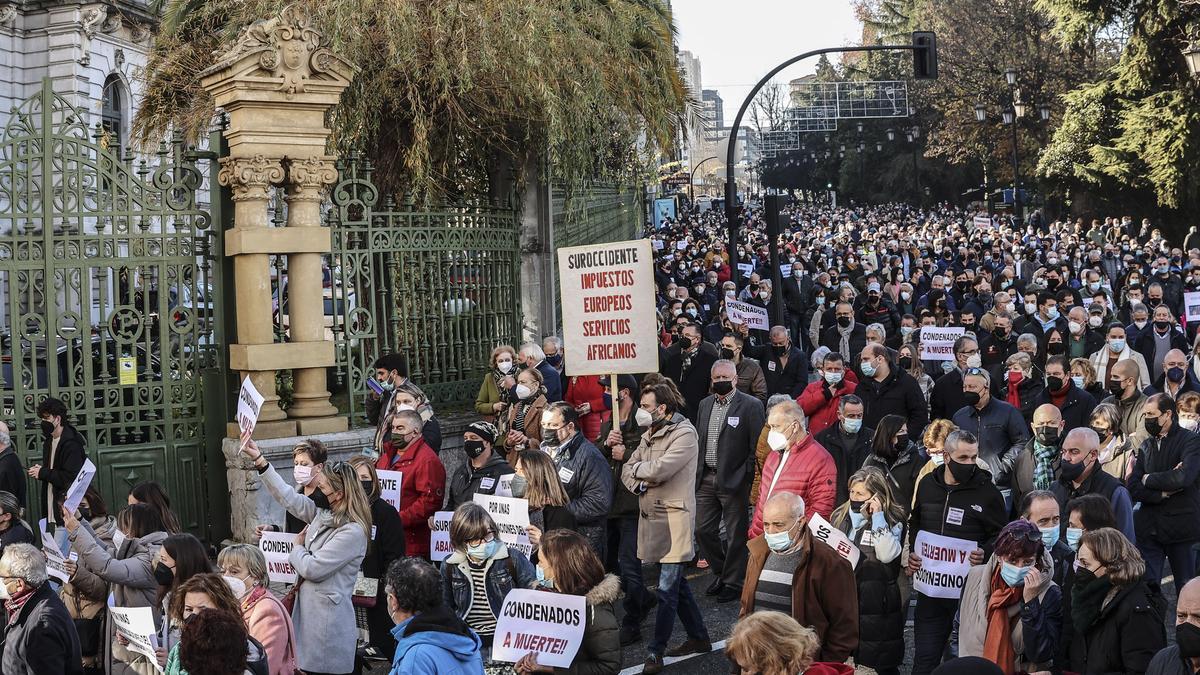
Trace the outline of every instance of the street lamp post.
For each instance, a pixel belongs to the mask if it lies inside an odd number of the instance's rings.
[[[1011,127],[1011,135],[1012,151],[1011,156],[1013,175],[1013,213],[1017,223],[1023,222],[1023,206],[1021,200],[1019,158],[1019,143],[1018,128],[1019,120],[1028,112],[1030,105],[1023,97],[1017,85],[1018,71],[1013,68],[1007,68],[1004,73],[1005,79],[1009,89],[1009,107],[1001,111],[1002,123]],[[980,103],[974,107],[977,122],[983,123],[987,121],[988,111],[986,104]],[[1045,122],[1049,120],[1051,110],[1048,104],[1042,103],[1036,106],[1040,121]]]
[[[712,156],[707,158],[706,158],[697,164],[692,171],[689,178],[689,202],[694,203],[694,177],[697,170],[705,163],[711,160],[719,159],[719,156]]]
[[[1200,42],[1192,42],[1183,52],[1189,71],[1193,77],[1200,77]]]

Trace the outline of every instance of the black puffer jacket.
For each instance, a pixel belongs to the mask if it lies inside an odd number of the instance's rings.
[[[890,374],[881,382],[871,378],[863,378],[855,392],[863,401],[865,410],[863,423],[865,427],[877,428],[880,420],[885,416],[891,414],[899,415],[907,419],[908,434],[910,438],[920,438],[929,420],[929,409],[919,384],[911,375],[893,365]]]
[[[1020,403],[1018,407],[1027,425],[1032,423],[1032,415],[1045,388],[1041,377],[1026,377],[1016,386]],[[1008,402],[1009,385],[1006,380],[1000,384],[998,399]]]
[[[917,487],[914,506],[908,525],[908,539],[914,540],[917,533],[923,530],[940,535],[975,541],[989,557],[996,537],[1008,521],[1002,495],[993,483],[991,475],[979,467],[967,482],[949,486],[945,481],[945,469],[939,468],[922,478]]]
[[[554,672],[566,675],[614,675],[621,670],[621,651],[618,622],[615,615],[614,604],[621,597],[620,578],[610,574],[586,593],[586,619],[582,643],[569,669],[556,668]]]
[[[901,504],[911,504],[916,485],[917,477],[928,459],[914,442],[910,441],[907,446],[895,459],[884,458],[876,454],[871,454],[866,457],[863,466],[873,466],[883,471],[890,477],[895,501]]]
[[[1144,673],[1155,654],[1166,645],[1164,622],[1165,603],[1160,595],[1156,597],[1149,589],[1143,579],[1123,588],[1104,606],[1096,620],[1088,627],[1074,626],[1074,633],[1069,651],[1070,670],[1080,673],[1109,675]]]
[[[449,485],[449,499],[445,510],[452,511],[462,504],[473,500],[475,494],[494,495],[502,476],[513,474],[514,470],[500,453],[501,448],[497,446],[492,449],[492,455],[486,463],[478,469],[474,469],[469,460],[458,467],[451,477]]]
[[[903,662],[905,653],[904,628],[906,614],[897,582],[905,556],[898,555],[888,563],[880,562],[875,553],[873,525],[867,524],[854,537],[854,542],[863,554],[855,571],[859,602],[859,644],[854,656],[857,664],[876,669],[896,668]],[[849,520],[842,524],[843,531],[849,533]],[[905,539],[901,528],[900,544]]]

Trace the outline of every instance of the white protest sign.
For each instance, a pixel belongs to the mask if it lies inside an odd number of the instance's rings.
[[[992,225],[992,221],[990,217],[986,215],[977,215],[973,217],[973,224],[975,228],[990,228]]]
[[[846,534],[835,528],[815,511],[809,519],[808,526],[814,537],[831,547],[851,564],[852,568],[856,568],[861,556],[861,552],[850,540]]]
[[[399,512],[401,508],[401,490],[402,486],[403,472],[386,470],[378,470],[377,472],[381,489],[380,497],[385,501],[389,503]]]
[[[77,509],[84,497],[85,493],[97,471],[95,464],[89,459],[85,459],[84,464],[77,475],[75,479],[69,487],[64,499],[63,506],[67,511],[73,514]]]
[[[750,304],[726,299],[726,313],[731,323],[736,325],[744,323],[751,329],[769,330],[769,319],[767,310]]]
[[[499,538],[507,545],[520,551],[528,557],[532,554],[532,546],[528,538],[527,528],[529,524],[527,500],[508,497],[499,497],[492,495],[474,494],[474,502],[484,507],[492,517],[496,524],[499,532]]]
[[[491,655],[495,660],[514,663],[531,652],[536,653],[538,665],[565,668],[570,666],[582,643],[586,616],[586,600],[584,596],[525,589],[512,589],[507,595],[498,618]]]
[[[497,486],[493,493],[496,496],[509,497],[513,496],[511,486],[516,473],[504,475],[499,477]]]
[[[149,607],[113,607],[109,606],[109,616],[119,634],[128,641],[128,650],[142,654],[161,672],[155,652],[157,646],[157,637],[152,612]]]
[[[433,517],[433,526],[431,530],[430,544],[431,558],[432,562],[442,562],[452,551],[449,533],[450,524],[453,516],[453,511],[437,511]]]
[[[743,276],[748,277],[754,273],[754,265],[751,263],[738,263],[737,266],[742,275]]]
[[[664,242],[659,239],[652,239],[652,246],[655,251],[662,251],[664,248]]]
[[[62,554],[54,544],[53,539],[43,541],[43,552],[46,558],[47,573],[49,577],[57,579],[62,583],[66,583],[70,580],[70,576],[65,567],[65,559]]]
[[[971,553],[978,548],[976,542],[938,535],[925,531],[920,531],[914,541],[913,552],[922,559],[921,567],[913,576],[913,589],[931,597],[956,599],[960,598],[967,574],[971,566],[969,558]]]
[[[1185,308],[1185,319],[1189,324],[1195,321],[1200,321],[1200,291],[1184,292]]]
[[[259,547],[266,559],[268,576],[271,582],[293,584],[297,583],[297,574],[289,560],[289,556],[297,541],[297,534],[264,531],[259,542]]]
[[[655,300],[656,290],[649,239],[558,249],[558,266],[561,296],[563,340],[572,346],[572,358],[566,361],[566,373],[570,376],[653,372],[658,370],[657,325]]]
[[[965,327],[942,327],[926,326],[921,329],[920,336],[921,352],[920,356],[921,360],[938,361],[949,361],[954,360],[953,347],[955,341],[965,333]]]
[[[241,388],[239,393],[236,417],[239,427],[243,433],[252,431],[257,422],[264,398],[257,390],[250,378],[246,377],[242,382]]]

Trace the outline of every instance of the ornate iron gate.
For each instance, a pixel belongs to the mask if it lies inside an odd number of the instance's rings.
[[[220,351],[213,337],[215,298],[210,287],[211,257],[219,234],[210,229],[210,216],[196,203],[203,176],[194,163],[198,153],[186,151],[181,141],[161,145],[153,163],[134,162],[132,153],[108,148],[102,129],[89,133],[86,114],[56,94],[47,78],[40,92],[12,110],[0,140],[0,328],[4,406],[16,449],[27,465],[41,461],[42,441],[35,408],[45,396],[57,396],[67,404],[71,421],[85,435],[89,457],[97,464],[99,487],[111,504],[123,504],[130,487],[146,479],[166,484],[184,528],[206,535],[202,371],[216,367]],[[40,510],[31,492],[32,518]]]
[[[362,402],[372,362],[381,354],[398,350],[408,357],[411,378],[441,407],[461,407],[473,404],[494,346],[501,344],[514,344],[520,339],[519,226],[514,209],[473,204],[420,210],[384,199],[382,204],[367,161],[353,157],[339,162],[340,181],[332,190],[332,206],[327,215],[333,234],[332,277],[333,330],[340,378],[346,387],[351,423],[363,423]]]

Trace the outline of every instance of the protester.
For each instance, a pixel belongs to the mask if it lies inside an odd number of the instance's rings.
[[[1063,420],[1062,435],[1076,428],[1088,426],[1089,417],[1098,402],[1091,394],[1076,385],[1068,375],[1068,365],[1066,357],[1060,355],[1048,358],[1046,364],[1046,385],[1041,396],[1034,401],[1035,413],[1038,407],[1049,404],[1058,409]]]
[[[1019,409],[1008,402],[993,397],[990,385],[990,375],[982,369],[973,369],[966,374],[963,384],[968,405],[954,414],[953,423],[959,429],[970,433],[977,439],[980,458],[988,465],[993,482],[1004,492],[1010,491],[1011,473],[1017,457],[1030,437],[1029,429]],[[1012,503],[1010,493],[1005,503]]]
[[[562,401],[562,383],[559,371],[546,360],[546,354],[542,347],[533,342],[528,342],[522,345],[518,354],[518,359],[525,370],[537,370],[541,376],[542,380],[541,384],[545,387],[545,395],[547,403]],[[515,388],[511,393],[516,394]],[[517,395],[518,399],[523,398]]]
[[[547,405],[546,391],[542,374],[538,369],[525,368],[516,377],[516,384],[513,390],[514,403],[507,407],[507,418],[503,427],[506,431],[504,436],[505,458],[511,466],[515,463],[517,453],[531,447],[537,447],[540,441],[542,416]]]
[[[710,371],[717,358],[714,354],[703,348],[701,334],[698,324],[688,323],[680,329],[680,338],[667,352],[666,358],[660,359],[662,374],[676,383],[685,403],[684,414],[689,420],[695,421],[700,401],[709,394],[711,387]],[[771,387],[768,381],[768,392]]]
[[[437,569],[428,561],[413,557],[405,557],[393,562],[386,574],[387,611],[396,625],[391,632],[397,643],[390,675],[478,675],[483,672],[480,638],[454,612],[444,605],[442,583]]]
[[[429,556],[430,532],[429,519],[442,507],[446,482],[444,466],[438,456],[427,444],[420,432],[422,421],[419,414],[412,410],[399,410],[393,415],[391,438],[384,443],[384,449],[376,463],[377,469],[403,472],[404,484],[400,494],[401,504],[399,512],[405,536],[405,552],[410,555]]]
[[[751,488],[750,501],[752,505],[757,504],[762,484],[762,471],[768,457],[772,451],[770,443],[770,427],[764,424],[760,431],[755,450],[756,471],[754,480]],[[765,409],[767,411],[779,404],[793,401],[792,397],[785,394],[777,394],[769,397]]]
[[[1164,648],[1157,653],[1150,662],[1146,671],[1147,675],[1194,675],[1200,668],[1200,580],[1192,579],[1179,592],[1176,612],[1174,644]]]
[[[1121,424],[1120,432],[1133,446],[1137,449],[1148,436],[1147,431],[1144,427],[1144,415],[1143,410],[1149,397],[1143,391],[1144,387],[1139,385],[1136,366],[1132,361],[1123,360],[1118,362],[1111,368],[1112,374],[1108,382],[1109,391],[1113,393],[1101,402],[1115,405],[1120,413]]]
[[[897,500],[903,504],[911,503],[915,490],[917,478],[926,461],[916,444],[909,439],[906,420],[894,415],[888,415],[883,418],[876,429],[871,447],[872,451],[864,460],[863,466],[880,468],[888,478]]]
[[[40,402],[37,408],[37,415],[41,420],[41,429],[43,436],[41,462],[28,468],[28,476],[44,484],[38,488],[41,492],[41,511],[48,519],[47,527],[52,530],[56,524],[62,524],[56,504],[61,504],[66,492],[82,468],[86,459],[85,442],[83,437],[74,427],[67,423],[67,408],[59,398],[47,397]],[[55,538],[61,546],[65,541],[65,537],[56,534]]]
[[[1075,358],[1070,361],[1070,375],[1073,383],[1076,387],[1089,393],[1096,401],[1100,401],[1107,396],[1107,390],[1104,382],[1099,381],[1095,368],[1089,359],[1083,358]]]
[[[269,589],[269,579],[265,557],[257,547],[245,544],[235,544],[221,550],[218,556],[218,565],[226,578],[235,579],[241,582],[245,590],[238,599],[238,608],[249,635],[263,647],[267,658],[269,675],[295,675],[296,637],[290,613]]]
[[[372,536],[361,565],[361,573],[364,579],[375,585],[375,595],[355,595],[354,602],[359,615],[365,614],[372,654],[385,657],[390,661],[394,644],[390,634],[391,623],[386,612],[383,589],[383,579],[390,562],[406,555],[406,543],[402,521],[395,507],[381,497],[381,486],[377,472],[369,457],[357,454],[348,460],[368,501],[370,511]]]
[[[517,372],[515,365],[516,361],[516,349],[509,345],[500,345],[493,349],[489,359],[489,370],[484,376],[475,403],[475,409],[478,414],[484,416],[487,421],[494,422],[515,399],[511,391],[516,385],[515,376]]]
[[[450,477],[446,510],[452,511],[462,504],[471,501],[475,494],[494,495],[500,486],[500,478],[514,473],[513,469],[498,451],[499,432],[494,425],[486,421],[478,421],[470,424],[463,432],[463,449],[468,461],[458,466]],[[380,572],[387,570],[385,565]]]
[[[293,462],[292,476],[299,494],[311,498],[317,489],[313,479],[321,473],[328,458],[327,448],[319,439],[308,438],[295,445],[292,452]],[[285,512],[285,523],[282,531],[293,534],[300,532],[307,524],[289,512]],[[258,526],[256,534],[261,536],[262,531],[281,531],[278,524],[266,524]]]
[[[851,393],[839,398],[836,424],[816,435],[816,442],[826,449],[833,459],[837,470],[837,492],[835,500],[839,505],[848,499],[848,483],[850,476],[860,468],[871,453],[876,430],[863,427],[863,407],[861,399]]]
[[[763,370],[758,360],[747,356],[744,352],[746,340],[737,332],[727,331],[720,339],[720,358],[733,361],[737,368],[737,390],[747,393],[765,403],[768,397],[767,386]]]
[[[246,632],[236,615],[217,610],[202,613],[185,626],[182,645],[179,654],[180,671],[208,675],[244,675],[252,672],[248,653],[240,647],[246,643]]]
[[[807,384],[809,364],[804,352],[793,344],[790,333],[784,325],[771,326],[769,333],[769,343],[746,350],[749,355],[759,360],[766,380],[766,391],[768,395],[786,394],[793,398],[798,397]]]
[[[366,418],[369,425],[376,427],[372,448],[375,453],[382,453],[383,445],[391,431],[391,419],[398,408],[398,404],[393,395],[396,386],[407,382],[409,374],[407,361],[403,355],[396,353],[379,356],[371,367],[375,370],[375,379],[379,392],[373,387],[367,393],[364,406]]]
[[[68,559],[63,562],[70,579],[60,588],[59,595],[73,620],[80,642],[84,675],[97,675],[104,672],[103,629],[107,606],[108,586],[106,582],[72,560]],[[113,537],[116,530],[116,519],[108,513],[107,506],[102,497],[94,486],[89,486],[78,508],[79,518],[92,530],[93,535],[105,549],[114,548]]]
[[[545,452],[535,449],[521,452],[518,457],[512,487],[513,497],[527,499],[530,523],[527,533],[534,550],[532,560],[536,561],[541,534],[556,529],[577,529],[577,522],[569,507],[570,499],[559,477],[553,462]]]
[[[763,534],[763,513],[767,500],[777,492],[788,492],[803,498],[808,510],[828,519],[835,505],[837,469],[833,459],[805,428],[805,420],[802,410],[795,402],[789,401],[772,407],[767,414],[768,442],[772,450],[764,463],[762,472],[764,489],[760,489],[748,535],[752,538]]]
[[[857,379],[846,379],[847,371],[841,354],[832,350],[824,356],[815,381],[808,384],[797,400],[808,419],[810,434],[819,435],[838,421],[840,406],[843,397],[854,394],[857,384]]]
[[[595,439],[599,433],[600,426],[610,413],[610,407],[605,404],[604,396],[606,392],[599,382],[599,376],[594,375],[568,377],[563,401],[574,407],[579,416],[580,428],[586,439]]]
[[[1034,373],[1034,362],[1027,353],[1019,352],[1008,357],[1006,364],[1006,377],[998,383],[997,396],[1020,411],[1026,423],[1031,423],[1033,412],[1038,400],[1044,393],[1044,370],[1040,373]]]
[[[11,544],[22,543],[33,544],[35,540],[33,533],[20,517],[21,508],[14,494],[0,491],[0,551]]]
[[[77,675],[82,673],[80,643],[70,615],[48,582],[45,557],[40,550],[27,542],[6,546],[0,558],[0,585],[3,589],[7,616],[0,667],[5,674],[30,675],[54,674]]]
[[[812,628],[802,626],[794,619],[783,612],[769,611],[759,611],[745,616],[735,625],[726,646],[725,653],[739,675],[852,675],[855,667],[842,663],[818,663],[814,661],[820,649],[820,641]]]
[[[194,576],[211,572],[211,567],[205,546],[193,535],[186,533],[168,535],[163,541],[159,549],[154,571],[155,580],[158,585],[155,601],[161,610],[162,616],[167,617],[158,637],[158,649],[169,654],[178,644],[181,627],[181,619],[171,616],[170,608],[180,586]],[[159,665],[163,665],[161,657]]]
[[[172,598],[168,615],[172,623],[183,627],[180,641],[171,647],[164,670],[165,675],[185,675],[206,673],[210,667],[210,663],[199,660],[197,652],[208,653],[201,645],[218,638],[214,631],[185,630],[189,623],[194,623],[193,617],[198,614],[219,614],[236,619],[236,623],[229,621],[227,630],[241,641],[230,641],[228,648],[235,656],[240,655],[245,664],[244,669],[253,672],[265,671],[269,666],[268,657],[263,646],[249,634],[242,621],[236,592],[241,591],[241,581],[228,581],[217,574],[205,573],[195,575],[179,586],[178,591]],[[185,652],[189,654],[188,661],[191,669],[185,670],[183,665]],[[239,586],[236,591],[230,588],[230,582]],[[240,675],[244,671],[233,670]]]
[[[1012,503],[1019,506],[1026,494],[1034,490],[1048,490],[1055,480],[1064,436],[1064,421],[1059,408],[1047,403],[1040,406],[1035,410],[1032,421],[1033,436],[1017,455],[1013,467],[1011,479]]]
[[[20,508],[24,510],[27,506],[26,492],[28,487],[27,472],[21,462],[13,445],[9,427],[4,422],[0,421],[0,490],[14,495]]]
[[[1135,450],[1121,432],[1121,421],[1120,412],[1114,404],[1102,403],[1093,410],[1089,422],[1089,427],[1097,434],[1100,444],[1099,459],[1102,469],[1119,480],[1124,481],[1132,471],[1135,457]]]
[[[578,412],[567,403],[557,402],[548,405],[542,417],[541,447],[553,460],[559,478],[570,500],[568,508],[575,519],[577,529],[588,538],[599,557],[604,558],[607,541],[606,527],[613,496],[612,474],[607,462],[597,449],[580,431]]]
[[[864,402],[865,409],[864,424],[874,429],[883,417],[891,413],[906,418],[910,433],[920,436],[929,420],[928,406],[917,382],[906,372],[898,368],[891,360],[885,346],[871,344],[863,348],[859,368],[865,379],[858,386],[856,393]]]
[[[897,581],[903,565],[901,557],[905,519],[908,512],[905,501],[897,501],[887,474],[878,468],[866,467],[854,473],[849,479],[849,499],[834,511],[830,523],[848,536],[862,555],[855,570],[859,607],[859,646],[855,653],[855,664],[872,668],[880,675],[897,675],[905,653],[904,628],[906,613]]]
[[[967,405],[963,385],[963,375],[967,369],[983,367],[978,340],[969,335],[964,335],[955,340],[953,350],[955,360],[943,362],[953,364],[953,368],[937,380],[929,399],[930,417],[934,419],[949,418],[960,409]]]
[[[169,496],[161,485],[154,481],[147,481],[135,485],[130,491],[128,498],[128,505],[140,503],[149,505],[159,513],[168,533],[177,535],[183,531],[178,519],[171,508]]]

